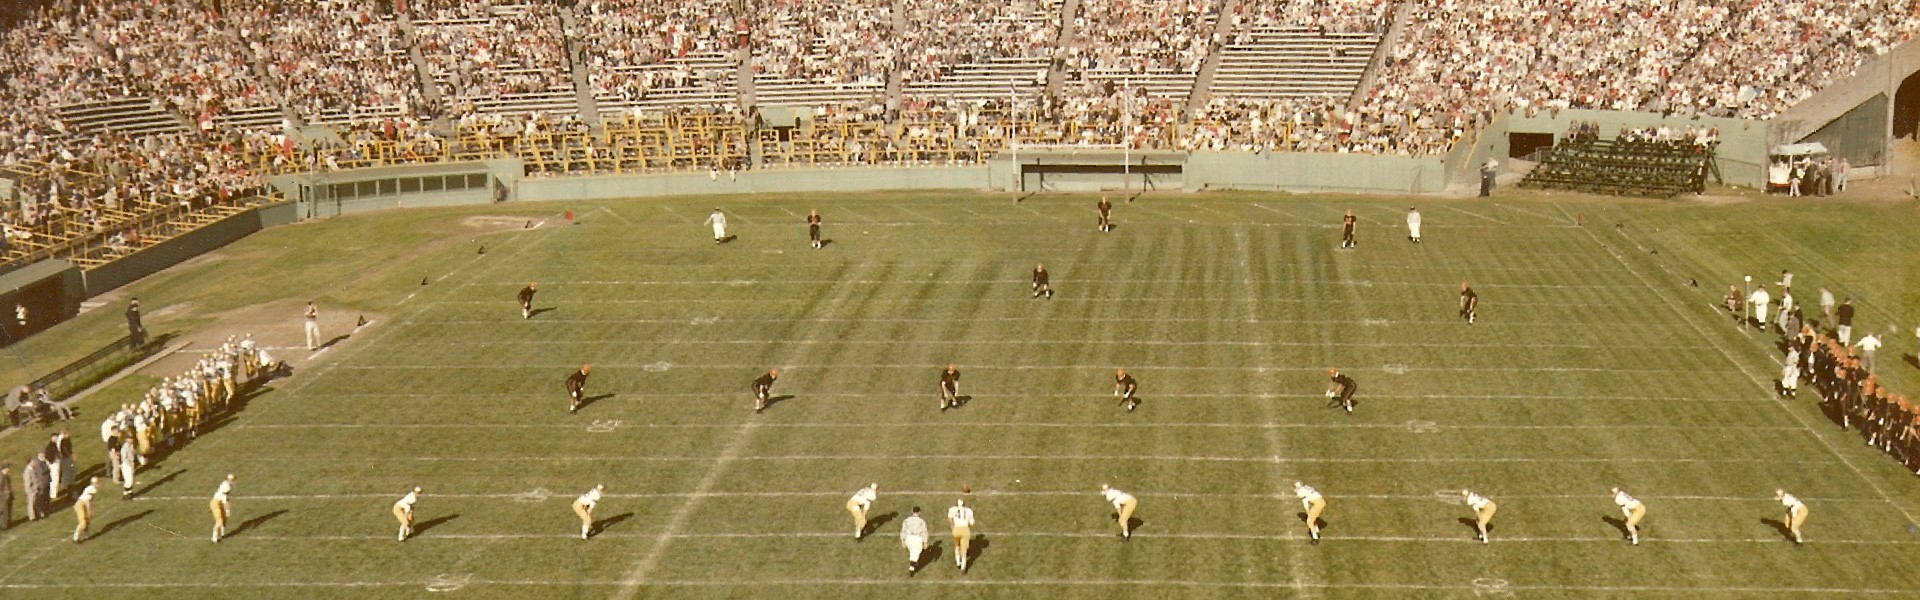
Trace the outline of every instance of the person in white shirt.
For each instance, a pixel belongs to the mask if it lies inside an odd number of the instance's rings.
[[[1836,303],[1835,298],[1830,290],[1822,286],[1819,290],[1819,303],[1822,314],[1822,324],[1831,325],[1834,319],[1834,311]]]
[[[877,483],[873,483],[868,486],[857,490],[846,503],[846,508],[853,518],[855,528],[854,537],[857,541],[863,538],[866,530],[868,512],[871,508],[871,504],[877,500]]]
[[[1314,488],[1296,480],[1293,484],[1294,492],[1303,505],[1304,515],[1310,537],[1310,544],[1317,545],[1320,538],[1319,533],[1320,529],[1318,522],[1325,509],[1325,501],[1323,496]]]
[[[399,524],[397,541],[404,541],[413,533],[414,513],[414,507],[422,491],[422,487],[416,487],[393,505],[392,512]]]
[[[1409,240],[1413,243],[1417,244],[1421,242],[1421,230],[1422,216],[1416,209],[1410,207],[1409,212],[1406,218],[1406,222],[1409,232]]]
[[[958,500],[955,506],[949,508],[947,516],[950,523],[955,551],[956,567],[964,573],[966,569],[970,553],[972,535],[971,529],[976,523],[974,509],[966,506],[963,500]]]
[[[211,542],[218,543],[226,533],[226,525],[231,515],[231,508],[230,497],[235,479],[234,474],[228,474],[218,486],[210,502],[209,507],[214,520],[214,524],[211,535]]]
[[[1877,334],[1870,332],[1865,335],[1854,345],[1861,350],[1860,356],[1862,368],[1870,374],[1875,372],[1875,356],[1882,343]]]
[[[318,314],[316,305],[310,301],[307,305],[304,312],[304,329],[306,345],[308,350],[317,350],[321,341],[321,333],[318,323]]]
[[[716,244],[723,243],[727,237],[726,229],[727,223],[726,215],[717,206],[704,223],[711,225]]]
[[[920,507],[915,506],[908,517],[903,522],[901,532],[901,540],[908,553],[908,568],[910,575],[917,572],[922,553],[928,545],[929,535],[928,525],[921,516]]]
[[[1752,317],[1757,327],[1764,330],[1766,325],[1768,313],[1768,306],[1771,301],[1771,297],[1765,286],[1761,285],[1756,287],[1750,295],[1748,300],[1752,310]]]
[[[1463,489],[1461,493],[1467,504],[1474,512],[1478,537],[1484,544],[1490,543],[1489,532],[1490,522],[1497,510],[1497,505],[1489,499],[1469,490]]]
[[[1131,517],[1137,508],[1137,499],[1132,495],[1104,484],[1100,488],[1104,498],[1113,506],[1116,513],[1115,517],[1119,525],[1123,542],[1130,539],[1130,523]]]
[[[98,477],[90,477],[88,484],[76,499],[73,505],[73,510],[77,520],[77,524],[72,537],[72,542],[79,543],[87,534],[93,512],[92,500],[97,492]]]
[[[1633,545],[1637,546],[1639,541],[1638,530],[1638,525],[1645,515],[1645,505],[1619,488],[1615,487],[1611,489],[1614,502],[1619,506],[1624,518],[1623,527],[1626,531],[1628,541]]]
[[[572,504],[573,511],[581,520],[581,540],[589,539],[593,523],[592,513],[597,503],[601,498],[604,491],[604,484],[600,484],[578,497]]]
[[[1785,507],[1785,516],[1784,523],[1785,527],[1791,535],[1793,542],[1797,545],[1801,544],[1803,540],[1801,529],[1808,514],[1808,507],[1795,496],[1787,493],[1780,489],[1776,489],[1775,498]]]

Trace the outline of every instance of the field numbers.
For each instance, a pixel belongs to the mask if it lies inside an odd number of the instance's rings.
[[[601,420],[596,420],[591,424],[586,427],[586,431],[592,433],[610,433],[615,431],[623,424],[623,420],[611,419],[603,419]]]
[[[1509,588],[1509,583],[1506,579],[1490,578],[1478,578],[1472,581],[1473,590],[1476,597],[1510,598],[1515,595]]]
[[[458,590],[469,584],[472,579],[472,574],[451,575],[443,574],[431,578],[428,582],[426,588],[428,592],[450,592]]]
[[[1410,420],[1405,423],[1406,428],[1410,433],[1423,434],[1428,434],[1440,432],[1440,428],[1436,423],[1431,421]]]

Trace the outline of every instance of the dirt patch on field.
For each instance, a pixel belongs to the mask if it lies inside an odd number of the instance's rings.
[[[295,368],[296,375],[311,364],[315,364],[343,346],[360,340],[377,327],[384,325],[388,315],[334,310],[324,305],[320,306],[321,351],[306,350],[303,316],[305,301],[293,299],[253,305],[215,315],[211,325],[179,333],[173,343],[190,343],[185,349],[147,366],[140,373],[158,377],[179,375],[231,337],[238,339],[251,334],[258,346],[264,348],[276,359],[286,361]]]
[[[545,224],[545,218],[537,218],[489,215],[477,215],[461,218],[461,225],[469,229],[484,232],[491,232],[521,230],[530,230],[538,228]]]

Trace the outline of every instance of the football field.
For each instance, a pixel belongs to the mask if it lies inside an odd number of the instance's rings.
[[[70,512],[0,534],[0,597],[940,598],[1897,597],[1920,591],[1920,480],[1822,415],[1809,388],[1791,402],[1774,399],[1775,336],[1736,328],[1716,305],[1728,281],[1795,271],[1798,291],[1828,286],[1860,297],[1863,329],[1906,325],[1879,355],[1885,381],[1899,393],[1920,394],[1911,324],[1920,306],[1910,203],[1661,202],[1545,196],[1485,200],[1333,199],[1252,193],[1116,196],[1114,232],[1095,230],[1092,196],[912,193],[531,204],[392,211],[272,229],[117,293],[111,304],[23,345],[41,371],[112,336],[125,293],[139,294],[156,331],[255,333],[298,368],[254,395],[234,417],[146,471],[131,501],[105,482],[90,541],[72,544]],[[85,400],[75,430],[82,468],[101,462],[98,417],[169,372],[151,368]],[[335,318],[371,320],[315,356],[298,348],[298,306],[311,297]],[[945,510],[963,497],[979,514],[970,571],[956,570]],[[898,531],[913,506],[922,507],[937,544],[910,578]],[[237,474],[233,535],[210,544],[207,499],[224,473]],[[1311,546],[1291,484],[1298,479],[1328,496],[1323,542]],[[1786,542],[1776,487],[1811,505],[1804,547]],[[1648,504],[1641,545],[1625,543],[1613,485]],[[581,541],[570,503],[595,484],[607,485],[592,540]],[[1139,497],[1134,538],[1123,543],[1102,483]],[[856,542],[846,498],[878,482],[871,536]],[[421,485],[416,538],[398,543],[389,506]],[[1478,542],[1463,487],[1498,502],[1490,544]],[[1324,392],[1333,366],[1357,380],[1356,411],[1331,409]],[[939,410],[938,373],[951,362],[961,370],[961,408]],[[587,406],[569,415],[562,379],[588,363]],[[1116,368],[1137,377],[1142,404],[1128,412],[1111,393]],[[755,415],[749,382],[777,367],[772,406]],[[718,202],[738,239],[717,245],[701,222]],[[6,460],[18,465],[44,431],[0,437]],[[825,218],[826,248],[809,249],[802,221],[810,208]],[[1358,249],[1338,250],[1341,214],[1358,214]],[[1476,324],[1457,315],[1462,280],[1481,297]],[[522,320],[514,295],[538,280],[537,315]],[[1056,295],[1032,298],[1031,270],[1044,261]],[[1424,243],[1404,239],[1409,202],[1424,214]]]

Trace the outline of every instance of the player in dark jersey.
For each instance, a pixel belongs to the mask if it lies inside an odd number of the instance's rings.
[[[1352,414],[1355,403],[1353,397],[1357,389],[1357,383],[1345,374],[1341,372],[1336,368],[1329,368],[1330,382],[1326,395],[1331,400],[1337,400],[1338,405],[1344,408],[1347,413]]]
[[[1348,209],[1345,214],[1342,221],[1342,236],[1341,249],[1351,249],[1357,247],[1354,236],[1357,222],[1352,210]]]
[[[1462,281],[1459,304],[1459,313],[1469,324],[1473,324],[1476,318],[1478,298],[1476,292],[1474,292],[1466,281]]]
[[[577,412],[583,402],[584,386],[590,371],[590,365],[583,364],[580,368],[569,376],[565,381],[565,386],[570,398],[570,413]]]
[[[1034,298],[1038,298],[1044,295],[1049,301],[1053,295],[1050,285],[1050,279],[1043,263],[1037,263],[1032,275],[1032,289]]]
[[[773,368],[754,380],[752,386],[756,402],[756,414],[763,412],[769,400],[771,387],[779,375],[777,368]]]
[[[1112,206],[1106,196],[1102,196],[1097,205],[1098,216],[1097,227],[1101,232],[1110,232],[1112,228],[1110,217]]]
[[[1139,405],[1139,400],[1136,396],[1137,386],[1136,380],[1123,369],[1116,369],[1114,396],[1122,398],[1121,403],[1128,411],[1132,411]]]
[[[959,390],[958,380],[960,375],[955,364],[950,363],[940,375],[940,407],[942,411],[952,408],[959,408],[958,394]]]
[[[823,247],[821,239],[821,219],[816,210],[811,210],[806,220],[809,232],[810,244],[813,249],[819,249]]]
[[[523,319],[530,318],[532,311],[532,304],[537,288],[537,282],[531,282],[518,293],[517,297],[523,313]]]

